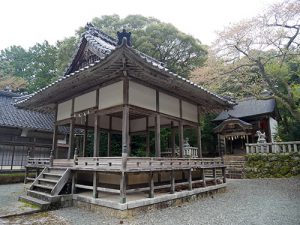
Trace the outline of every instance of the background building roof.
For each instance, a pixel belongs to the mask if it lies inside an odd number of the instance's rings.
[[[212,121],[221,121],[225,120],[229,118],[241,118],[250,117],[258,115],[269,114],[273,113],[275,110],[276,103],[275,99],[270,99],[260,100],[253,98],[251,99],[243,100],[239,102],[238,103],[238,104],[234,106],[232,110],[229,110],[223,111]]]
[[[0,126],[5,127],[9,127],[26,128],[44,131],[52,132],[53,128],[54,119],[54,115],[50,113],[50,114],[43,113],[32,111],[21,109],[14,106],[14,97],[19,97],[19,95],[15,93],[7,91],[0,91]]]

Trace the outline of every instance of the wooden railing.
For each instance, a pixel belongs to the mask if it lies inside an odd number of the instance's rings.
[[[75,166],[79,168],[85,168],[109,170],[120,170],[124,168],[128,171],[139,170],[137,171],[142,171],[146,170],[147,171],[175,169],[184,169],[200,167],[221,166],[224,164],[221,158],[173,158],[157,157],[153,158],[149,157],[130,157],[126,158],[125,166],[124,163],[124,159],[121,157],[77,157],[75,162]]]
[[[184,147],[183,150],[183,157],[188,158],[197,158],[198,156],[198,149],[197,147],[193,147],[189,146],[190,147]],[[168,148],[165,149],[167,150],[161,153],[161,154],[166,157],[172,157],[172,149]],[[179,147],[176,147],[175,150],[175,156],[179,156]]]
[[[28,158],[27,161],[27,165],[25,166],[40,167],[50,166],[50,158]]]
[[[285,153],[300,152],[300,141],[295,141],[291,142],[284,142],[264,143],[260,143],[250,144],[246,144],[246,152],[247,154],[264,153],[268,154],[269,153]]]

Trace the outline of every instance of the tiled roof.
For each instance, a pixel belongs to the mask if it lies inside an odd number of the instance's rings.
[[[83,33],[81,41],[76,52],[77,53],[80,47],[86,40],[88,44],[93,50],[93,51],[100,59],[80,69],[70,73],[73,63],[75,62],[76,54],[75,54],[71,63],[64,76],[58,80],[54,82],[32,94],[25,97],[16,103],[21,105],[31,98],[43,91],[63,80],[68,79],[75,75],[92,67],[98,64],[113,53],[117,48],[117,41],[113,38],[93,26],[93,25],[89,24],[86,27],[86,31]],[[133,48],[129,48],[132,51],[149,65],[169,75],[174,77],[175,79],[183,82],[191,87],[196,88],[214,97],[225,105],[230,106],[234,105],[234,103],[216,94],[211,92],[197,84],[179,75],[172,72],[161,62]]]
[[[48,114],[21,109],[14,106],[15,97],[19,97],[19,95],[11,92],[4,91],[0,91],[0,126],[5,127],[11,127],[26,128],[38,130],[43,131],[47,131],[52,132],[53,128],[54,118],[53,114]]]
[[[249,99],[238,102],[238,104],[234,106],[232,110],[224,111],[219,114],[214,120],[215,121],[220,121],[225,120],[229,118],[241,118],[248,117],[265,114],[269,114],[275,111],[275,108],[276,104],[275,99],[270,99],[260,100],[254,98],[250,99]]]

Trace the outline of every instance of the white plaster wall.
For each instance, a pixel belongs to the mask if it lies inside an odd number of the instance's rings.
[[[142,118],[138,119],[135,119],[130,121],[130,132],[132,132],[145,131],[146,129],[146,118]]]
[[[74,103],[74,112],[82,111],[83,110],[97,106],[96,105],[96,91],[93,91],[82,95],[75,98]]]
[[[112,128],[113,130],[122,131],[122,120],[121,118],[113,117],[112,118]]]
[[[271,117],[269,119],[270,130],[271,132],[271,141],[274,142],[274,137],[277,133],[278,123],[276,120]]]
[[[109,129],[109,116],[103,115],[101,115],[100,118],[99,127],[105,129]],[[88,125],[92,127],[94,127],[94,120],[95,114],[89,114],[88,117]]]
[[[129,104],[138,106],[144,108],[156,111],[156,90],[153,89],[137,83],[130,81],[129,84]]]
[[[69,101],[66,101],[62,103],[58,104],[57,118],[58,122],[60,120],[66,119],[71,117],[72,105],[72,100],[67,100]]]
[[[107,129],[109,129],[109,116],[103,115],[101,115],[100,118],[100,128]]]
[[[179,99],[176,98],[166,94],[160,92],[159,95],[159,108],[161,113],[165,113],[165,114],[177,117],[181,117],[180,116]]]
[[[193,104],[183,101],[182,102],[182,118],[190,121],[197,122],[198,122],[197,106]]]
[[[99,109],[103,109],[123,104],[123,81],[122,81],[109,85],[99,89]]]

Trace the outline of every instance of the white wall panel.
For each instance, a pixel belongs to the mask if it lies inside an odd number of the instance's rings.
[[[57,119],[57,120],[61,120],[66,119],[71,117],[72,105],[72,100],[68,100],[68,101],[58,104]]]
[[[121,118],[113,117],[112,118],[112,128],[113,130],[122,131],[122,120]]]
[[[137,83],[130,81],[129,84],[129,104],[138,106],[144,108],[156,111],[156,90],[153,89]]]
[[[146,118],[142,118],[138,119],[135,119],[130,121],[130,132],[132,132],[145,131],[146,129]]]
[[[160,92],[159,95],[159,108],[161,113],[165,113],[165,114],[173,116],[178,117],[180,116],[179,99],[176,98],[166,94]]]
[[[93,91],[82,95],[75,98],[74,103],[74,112],[82,111],[83,110],[97,106],[96,105],[96,91]]]
[[[121,81],[104,87],[99,89],[99,109],[103,109],[123,104],[123,81]]]
[[[198,122],[197,106],[193,104],[183,101],[182,102],[182,118],[190,121],[197,122]]]

